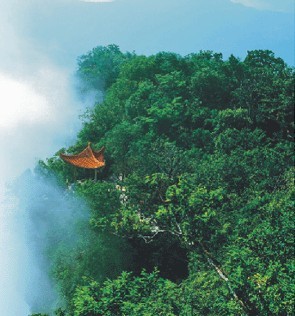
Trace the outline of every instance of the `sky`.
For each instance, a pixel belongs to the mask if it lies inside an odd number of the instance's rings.
[[[290,65],[294,66],[294,0],[288,0],[45,0],[0,0],[0,175],[0,307],[2,315],[26,315],[29,308],[18,291],[22,288],[18,276],[24,274],[18,261],[28,254],[23,246],[23,237],[15,226],[9,224],[14,207],[4,207],[4,182],[9,182],[28,168],[33,168],[37,161],[51,156],[62,147],[66,147],[74,141],[76,133],[80,126],[79,116],[92,103],[92,99],[81,100],[76,93],[74,76],[77,65],[77,57],[100,45],[117,44],[123,52],[127,51],[149,55],[162,51],[169,51],[185,55],[203,50],[211,50],[222,53],[225,59],[232,54],[242,59],[246,56],[248,50],[261,49],[270,49]]]
[[[118,44],[123,51],[134,51],[140,54],[153,54],[159,51],[172,51],[184,55],[201,50],[211,50],[224,53],[225,58],[231,53],[244,59],[247,50],[260,49],[271,49],[290,64],[294,64],[294,0],[116,0],[103,2],[94,0],[49,0],[37,1],[27,0],[21,19],[18,24],[23,26],[22,30],[23,36],[29,38],[45,53],[53,56],[62,63],[75,63],[76,57],[99,45]]]

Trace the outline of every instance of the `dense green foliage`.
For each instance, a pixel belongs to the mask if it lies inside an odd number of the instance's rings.
[[[67,303],[66,315],[84,316],[147,315],[290,315],[294,313],[294,284],[293,239],[294,227],[292,210],[294,195],[293,170],[293,134],[294,71],[270,51],[250,51],[243,62],[233,56],[224,61],[221,54],[206,51],[186,56],[162,52],[150,57],[121,53],[117,46],[98,47],[79,59],[78,75],[85,81],[84,94],[88,89],[105,89],[104,101],[97,104],[85,115],[83,128],[78,134],[76,143],[67,152],[78,153],[90,140],[96,149],[106,145],[106,166],[99,174],[99,182],[92,182],[93,174],[64,164],[57,156],[40,163],[38,170],[43,175],[56,174],[61,184],[74,185],[76,193],[85,199],[91,210],[90,227],[97,235],[82,258],[74,284],[64,277],[73,262],[64,261],[61,251],[59,261],[55,259],[55,277],[66,297]],[[97,251],[101,236],[113,236],[125,242],[128,255],[133,258],[128,272],[119,271],[116,277],[105,272],[105,281],[97,277],[102,251]],[[115,244],[109,242],[110,251]]]

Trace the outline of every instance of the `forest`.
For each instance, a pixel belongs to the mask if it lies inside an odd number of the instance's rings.
[[[60,316],[138,316],[271,315],[294,315],[294,220],[293,211],[294,191],[293,142],[294,120],[294,69],[268,50],[251,50],[243,60],[232,55],[225,60],[221,54],[210,51],[202,51],[185,56],[163,51],[149,57],[121,51],[117,45],[97,46],[77,60],[77,76],[80,82],[79,91],[80,95],[95,94],[100,97],[81,117],[83,124],[71,148],[62,148],[52,157],[38,163],[34,171],[35,177],[45,180],[55,178],[66,200],[73,195],[82,201],[80,213],[85,209],[87,221],[76,219],[75,243],[69,248],[62,236],[51,231],[48,238],[54,239],[54,246],[48,246],[46,252],[50,265],[50,275],[56,284],[60,298],[60,305],[54,313]],[[89,141],[96,151],[105,145],[105,166],[99,170],[97,182],[93,178],[93,170],[75,168],[59,158],[60,153],[76,154],[84,149]],[[49,201],[42,196],[38,197],[40,210]]]

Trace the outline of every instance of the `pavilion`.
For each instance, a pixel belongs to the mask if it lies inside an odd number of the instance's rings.
[[[95,171],[95,182],[97,179],[97,170],[102,167],[105,166],[104,155],[105,147],[103,147],[98,151],[94,151],[91,147],[91,143],[88,143],[88,146],[81,152],[75,155],[70,155],[61,153],[60,156],[65,162],[70,164],[76,167],[90,169],[94,169]]]

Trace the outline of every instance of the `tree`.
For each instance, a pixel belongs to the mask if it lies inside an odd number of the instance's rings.
[[[294,311],[294,302],[291,264],[293,259],[292,242],[293,223],[291,210],[294,188],[292,182],[293,148],[291,133],[293,127],[294,71],[270,51],[251,51],[243,61],[231,55],[226,61],[219,53],[204,51],[183,57],[176,54],[162,52],[152,56],[139,56],[120,52],[117,46],[98,47],[79,59],[79,73],[86,84],[95,89],[105,88],[104,99],[87,112],[76,142],[68,151],[77,153],[90,139],[96,149],[106,145],[106,168],[101,172],[99,181],[94,183],[83,169],[76,174],[77,183],[68,168],[63,165],[57,156],[40,163],[38,171],[43,178],[56,173],[64,189],[69,182],[79,196],[84,199],[90,210],[89,227],[91,233],[84,236],[71,255],[64,260],[65,249],[54,250],[53,270],[61,290],[66,296],[70,312],[79,315],[151,315],[156,313],[166,315],[291,315]],[[124,261],[125,257],[133,258],[132,264]],[[109,273],[108,267],[113,267],[114,273]]]

